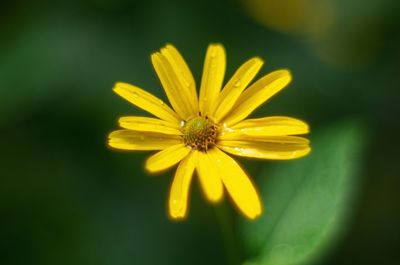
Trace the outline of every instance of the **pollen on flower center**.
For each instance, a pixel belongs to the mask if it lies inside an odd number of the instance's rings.
[[[184,124],[182,128],[184,144],[200,151],[207,151],[210,145],[215,144],[216,140],[217,132],[218,127],[207,117],[201,117],[201,116],[190,120]]]

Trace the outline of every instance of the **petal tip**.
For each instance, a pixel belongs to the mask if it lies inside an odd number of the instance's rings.
[[[224,53],[225,55],[225,49],[223,45],[222,44],[217,42],[218,43],[210,43],[208,47],[210,49],[218,49],[219,51]]]
[[[244,214],[247,218],[251,220],[255,220],[259,218],[262,214],[263,210],[261,205],[262,204],[258,205],[253,209],[252,210],[245,213]]]
[[[307,155],[311,153],[312,149],[311,147],[308,147],[305,152],[305,155]]]
[[[262,64],[260,65],[264,64],[264,60],[260,57],[257,56],[252,59],[252,60],[257,63]]]
[[[148,159],[145,163],[145,169],[148,173],[153,174],[157,172],[159,171],[155,168],[151,166],[151,163],[149,163]]]
[[[303,121],[301,121],[303,126],[304,126],[304,134],[306,134],[310,133],[311,129],[309,124]]]
[[[177,51],[177,50],[172,44],[168,43],[166,43],[160,50],[162,54],[167,53],[171,51]]]
[[[114,92],[117,92],[120,88],[121,90],[121,86],[122,86],[126,83],[122,82],[116,82],[113,87],[114,88],[112,88]]]
[[[248,219],[252,220],[253,221],[257,220],[261,215],[261,211],[260,213],[256,213],[250,216],[251,215],[247,215]]]
[[[210,194],[207,198],[209,202],[213,204],[217,204],[221,202],[222,202],[223,197],[223,193],[219,194]]]
[[[155,63],[157,59],[158,61],[161,55],[161,53],[157,51],[155,52],[154,52],[150,55],[150,59],[151,59],[153,66]]]
[[[184,211],[182,211],[170,209],[168,215],[169,216],[171,220],[176,221],[182,221],[186,219],[187,215]]]
[[[308,147],[303,150],[296,152],[294,152],[293,156],[294,157],[290,159],[299,159],[304,157],[310,154],[312,150],[312,148],[310,147]]]
[[[287,78],[289,80],[288,83],[292,80],[293,76],[292,78],[292,74],[290,70],[288,69],[283,69],[281,70],[282,72],[283,77]]]

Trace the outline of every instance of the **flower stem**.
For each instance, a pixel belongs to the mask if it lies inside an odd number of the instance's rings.
[[[241,257],[238,244],[237,243],[234,218],[231,210],[226,203],[223,203],[215,208],[215,212],[221,234],[226,256],[227,264],[232,265],[237,265],[241,264]]]

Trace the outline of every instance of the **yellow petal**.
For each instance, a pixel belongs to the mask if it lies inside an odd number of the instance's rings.
[[[165,48],[161,49],[161,54],[164,55],[167,60],[170,64],[175,75],[177,83],[182,89],[183,95],[185,102],[188,106],[193,116],[198,114],[198,99],[196,90],[196,86],[194,78],[190,70],[182,56],[174,46],[170,44],[166,44]]]
[[[181,219],[185,217],[187,213],[189,193],[190,186],[195,166],[193,159],[193,153],[190,153],[186,158],[181,161],[178,167],[171,187],[169,199],[169,213],[172,218],[177,219]]]
[[[202,78],[201,82],[200,93],[199,108],[200,112],[204,115],[209,115],[211,110],[210,109],[215,102],[221,89],[224,77],[226,65],[226,58],[225,51],[222,45],[218,44],[211,44],[208,48],[205,59]]]
[[[185,102],[184,98],[184,94],[182,91],[182,87],[180,87],[175,74],[173,71],[171,66],[164,56],[158,52],[151,55],[151,60],[154,68],[160,80],[166,94],[172,106],[181,119],[186,120],[191,114],[189,110],[187,102]]]
[[[136,131],[150,132],[154,132],[173,135],[182,135],[178,124],[169,122],[162,120],[153,118],[133,116],[128,116],[126,117],[121,117],[119,120],[119,125],[123,128]]]
[[[212,154],[216,148],[208,149],[208,152],[196,152],[197,154],[196,168],[202,188],[207,199],[212,202],[217,202],[221,200],[223,196],[223,186],[214,160],[210,158],[210,153]]]
[[[233,139],[233,140],[238,139],[242,136],[266,137],[269,136],[280,136],[293,135],[304,134],[309,132],[309,128],[307,124],[300,120],[288,117],[283,117],[275,116],[273,117],[268,117],[256,119],[249,119],[238,123],[230,128],[222,128],[220,135],[220,139],[224,140]]]
[[[135,86],[123,82],[119,82],[115,84],[113,89],[116,93],[133,104],[140,108],[149,112],[159,118],[170,122],[179,124],[180,120],[174,111],[165,104],[164,102],[153,95]]]
[[[216,162],[223,182],[228,192],[235,203],[241,212],[250,219],[254,219],[260,215],[262,211],[261,203],[257,192],[253,184],[245,173],[235,160],[217,148],[213,148],[216,150],[212,155]]]
[[[110,133],[108,141],[108,145],[113,148],[125,150],[160,150],[168,147],[174,145],[182,143],[181,137],[177,136],[169,135],[157,133],[150,133],[138,132],[130,130],[117,130]]]
[[[194,106],[190,103],[195,99],[192,98],[188,88],[189,83],[185,83],[182,79],[182,75],[178,73],[179,69],[175,69],[171,63],[173,59],[167,49],[162,49],[163,54],[157,52],[151,55],[152,63],[157,74],[161,82],[164,89],[169,100],[174,109],[177,113],[182,119],[186,120],[197,115],[197,101]],[[170,60],[170,62],[167,58],[164,54],[166,54]]]
[[[252,112],[263,103],[269,99],[278,92],[286,86],[291,80],[291,73],[287,70],[279,70],[271,73],[265,76],[256,82],[247,89],[242,93],[233,107],[231,113],[230,111],[223,121],[227,126],[231,126],[243,120]]]
[[[308,145],[309,145],[310,141],[306,138],[298,136],[266,136],[260,135],[254,136],[250,136],[243,134],[238,134],[237,137],[231,137],[224,135],[220,136],[218,139],[218,144],[221,142],[236,141],[257,142],[261,142],[274,143],[281,144],[283,148],[287,148],[286,147],[282,145],[287,144]]]
[[[153,155],[147,159],[146,164],[145,166],[148,171],[153,173],[167,169],[173,166],[183,159],[183,158],[187,156],[191,149],[187,147],[182,144],[177,144],[179,145],[174,145],[167,148]]]
[[[264,159],[284,160],[293,159],[305,156],[310,152],[309,141],[305,138],[293,136],[276,136],[272,137],[259,138],[249,137],[242,137],[243,140],[222,140],[218,142],[218,147],[225,151],[235,155],[246,157],[250,157]]]
[[[230,80],[225,86],[219,95],[217,100],[214,106],[215,111],[213,115],[215,122],[219,122],[231,109],[242,92],[254,78],[262,66],[264,62],[259,58],[252,58],[243,64],[235,73]]]

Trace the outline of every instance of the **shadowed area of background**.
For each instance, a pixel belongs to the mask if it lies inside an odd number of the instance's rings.
[[[166,98],[150,64],[149,54],[167,43],[172,43],[183,53],[199,85],[205,51],[209,42],[222,42],[226,49],[228,62],[225,81],[241,63],[253,56],[259,56],[266,60],[260,75],[281,68],[291,69],[294,79],[290,86],[252,115],[283,115],[297,117],[309,122],[312,128],[320,128],[341,120],[356,120],[363,124],[367,141],[357,191],[344,232],[320,264],[399,264],[400,230],[399,178],[400,88],[398,64],[400,60],[400,4],[394,0],[318,0],[180,1],[89,0],[35,1],[18,0],[0,2],[0,264],[24,264],[228,264],[214,207],[204,202],[196,180],[192,188],[190,216],[185,222],[175,223],[168,220],[165,209],[172,171],[149,177],[142,166],[149,153],[122,153],[111,151],[105,145],[107,134],[117,126],[116,121],[118,116],[144,114],[113,93],[111,89],[115,81],[125,81],[146,89],[160,97]],[[243,161],[250,173],[258,172],[260,165],[276,163],[272,161]]]

